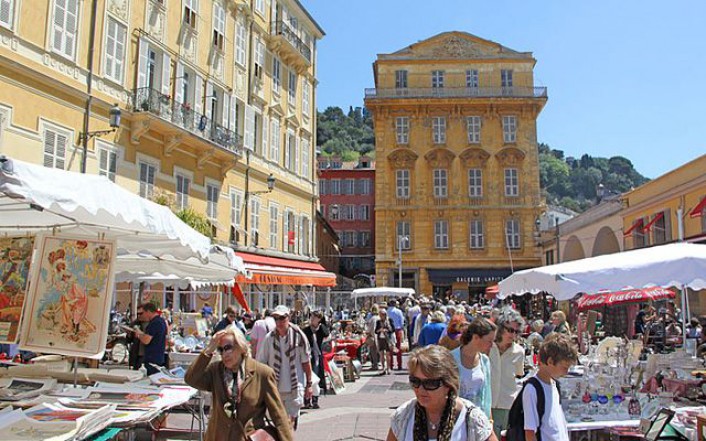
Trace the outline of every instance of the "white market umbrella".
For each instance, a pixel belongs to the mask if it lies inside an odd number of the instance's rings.
[[[366,288],[356,289],[352,291],[352,295],[353,299],[356,299],[366,297],[375,297],[379,296],[396,297],[407,297],[415,294],[414,289],[408,288],[378,287],[380,288]]]
[[[209,256],[210,240],[184,223],[173,214],[170,209],[140,197],[101,176],[83,174],[40,166],[0,156],[0,234],[33,234],[40,231],[56,231],[103,235],[107,239],[115,239],[119,250],[131,253],[146,252],[155,256],[168,255],[180,260],[196,257],[205,261]]]
[[[696,290],[706,289],[706,245],[686,243],[682,242],[633,250],[588,258],[519,271],[513,274],[499,283],[499,298],[530,293],[546,292],[551,294],[558,300],[569,300],[579,293],[588,293],[606,290],[615,291],[627,288],[670,287],[686,287]]]

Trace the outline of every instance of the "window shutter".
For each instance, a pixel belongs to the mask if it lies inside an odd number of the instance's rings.
[[[66,4],[65,27],[64,32],[65,38],[64,42],[65,42],[63,53],[73,60],[75,57],[75,47],[77,30],[78,12],[78,0],[66,0]]]
[[[103,175],[107,176],[108,166],[108,151],[104,149],[101,149],[99,155],[99,169],[101,173],[99,174]]]
[[[140,37],[138,42],[139,48],[138,47],[139,54],[138,58],[137,81],[137,88],[142,88],[147,87],[148,52],[149,48],[149,45],[147,41],[144,37]]]
[[[235,94],[231,94],[230,117],[230,122],[229,127],[233,132],[238,133],[237,120],[237,110],[238,108]]]
[[[12,24],[13,12],[13,2],[16,0],[0,0],[0,23],[5,25],[9,28],[11,28],[13,23]]]
[[[171,57],[166,53],[162,53],[162,68],[161,91],[162,95],[170,95],[170,89],[171,83],[170,79],[171,67]]]
[[[180,62],[176,62],[175,85],[175,89],[174,94],[175,98],[175,102],[184,104],[186,97],[184,97],[183,89],[184,65]]]
[[[245,117],[244,140],[244,147],[251,150],[254,148],[255,140],[254,126],[255,122],[255,114],[254,109],[250,106],[246,104],[245,111]]]
[[[203,77],[197,74],[195,77],[194,110],[198,115],[203,114],[203,90],[204,84]]]
[[[112,78],[117,70],[116,71],[115,65],[116,53],[115,55],[116,47],[116,43],[117,23],[113,18],[108,18],[107,23],[105,46],[105,57],[104,74]]]
[[[294,156],[295,154],[294,161],[294,168],[293,172],[298,175],[300,174],[300,141],[299,137],[295,137],[295,145]]]
[[[262,118],[262,154],[265,159],[267,159],[269,155],[269,117],[263,115]]]
[[[55,143],[56,145],[55,133],[49,130],[45,130],[44,137],[44,161],[43,165],[50,168],[54,167]]]
[[[123,82],[125,53],[125,49],[127,29],[121,25],[116,22],[116,32],[114,68],[114,78],[121,83]]]
[[[222,114],[222,125],[225,129],[229,127],[230,112],[230,96],[224,93],[223,93],[222,97],[223,101]]]
[[[289,212],[285,211],[284,210],[283,217],[283,249],[284,251],[288,251],[289,231]]]
[[[63,53],[64,38],[66,14],[66,0],[55,0],[54,7],[53,34],[53,50]]]
[[[65,161],[67,138],[65,135],[57,133],[56,138],[55,167],[63,170],[65,167]]]
[[[204,104],[205,108],[203,112],[208,119],[212,119],[213,115],[212,114],[213,91],[213,85],[210,81],[206,81],[206,85],[205,100]]]

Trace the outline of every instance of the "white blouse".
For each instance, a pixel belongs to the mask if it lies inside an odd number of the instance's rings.
[[[463,404],[463,408],[454,426],[451,439],[454,441],[486,441],[490,436],[492,432],[492,426],[488,418],[482,410],[469,401],[464,399],[460,398]],[[391,429],[398,441],[412,441],[413,439],[416,399],[412,399],[397,408],[391,419]]]

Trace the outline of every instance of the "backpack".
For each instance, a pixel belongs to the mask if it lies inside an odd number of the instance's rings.
[[[529,383],[535,388],[537,400],[537,410],[539,421],[536,433],[536,437],[537,441],[541,441],[541,425],[545,410],[545,396],[543,387],[539,379],[533,376],[525,381],[521,390],[515,399],[508,414],[508,423],[505,438],[506,441],[525,441],[524,417],[524,413],[522,397],[525,388]],[[555,382],[560,398],[561,396],[561,390],[558,382]]]

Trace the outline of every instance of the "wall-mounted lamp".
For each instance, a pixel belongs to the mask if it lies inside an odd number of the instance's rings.
[[[271,173],[266,180],[267,184],[267,190],[255,191],[250,191],[246,193],[247,196],[252,195],[271,193],[273,190],[275,186],[276,182],[276,179]]]
[[[90,139],[95,136],[101,136],[115,132],[120,126],[121,118],[121,110],[117,103],[109,109],[109,126],[112,128],[108,130],[90,131],[85,133],[81,132],[79,135],[79,142],[80,144]]]

